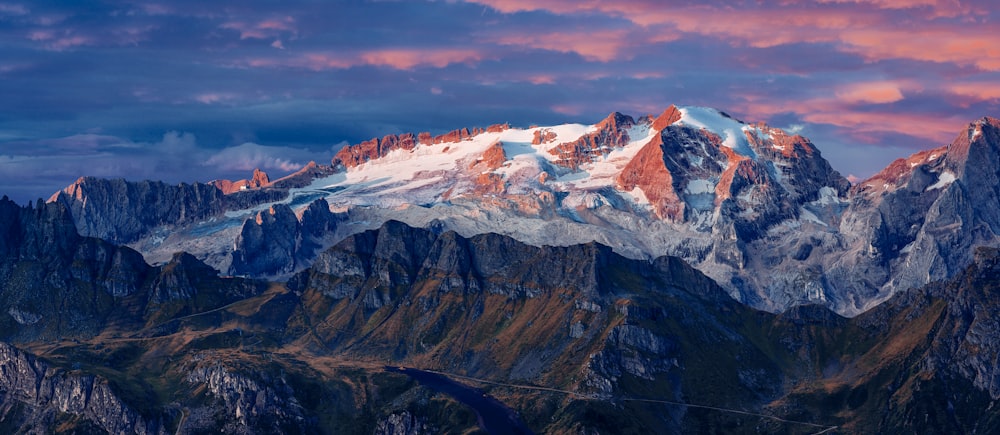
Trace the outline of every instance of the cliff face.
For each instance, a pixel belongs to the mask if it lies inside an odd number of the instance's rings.
[[[88,430],[87,424],[107,433],[163,434],[167,433],[160,420],[146,418],[119,398],[106,379],[94,375],[79,373],[53,367],[29,354],[5,343],[0,343],[0,391],[3,395],[0,425],[11,432],[42,433],[53,430],[66,431],[73,429]],[[69,420],[61,426],[53,425],[61,420]]]
[[[130,243],[150,234],[156,229],[162,227],[173,228],[186,226],[219,217],[227,210],[236,210],[283,199],[288,195],[287,189],[263,189],[237,190],[228,195],[214,185],[202,183],[171,185],[162,182],[148,181],[131,182],[123,179],[102,179],[91,177],[83,177],[48,200],[63,204],[69,211],[77,230],[81,235],[99,238],[118,244]]]
[[[69,334],[95,334],[115,313],[114,299],[133,296],[140,291],[150,270],[138,253],[130,249],[115,246],[102,240],[79,236],[67,209],[60,203],[39,203],[34,207],[22,208],[4,198],[0,203],[0,308],[1,338],[20,337],[24,339],[53,338]]]
[[[305,208],[298,217],[286,204],[278,204],[267,210],[258,212],[255,219],[245,221],[232,253],[231,273],[235,275],[268,276],[284,275],[303,268],[311,262],[319,249],[328,243],[325,239],[328,234],[333,232],[338,222],[342,217],[330,212],[329,204],[323,199],[318,199]]]
[[[224,194],[217,187],[198,183],[173,186],[160,182],[145,181],[139,182],[129,182],[122,179],[109,180],[90,177],[84,177],[51,198],[49,202],[59,202],[65,205],[74,219],[80,234],[103,239],[116,243],[129,243],[157,226],[194,222],[221,214],[225,207],[223,203]]]
[[[145,270],[145,280],[128,296],[107,296],[115,311],[91,333],[59,326],[65,317],[87,312],[86,304],[70,303],[51,311],[7,310],[8,339],[38,356],[0,344],[0,428],[16,432],[64,430],[151,433],[248,433],[309,432],[384,433],[465,432],[476,428],[476,413],[448,396],[384,369],[383,365],[418,367],[495,382],[479,386],[515,410],[526,425],[540,432],[675,432],[814,431],[836,426],[846,431],[994,432],[998,427],[993,401],[1000,398],[995,363],[1000,333],[994,314],[1000,307],[1000,253],[995,249],[977,249],[973,265],[958,272],[954,280],[902,293],[855,319],[846,319],[817,306],[802,306],[779,315],[753,310],[731,299],[717,284],[679,259],[631,260],[595,243],[562,247],[534,247],[494,233],[465,238],[454,232],[422,229],[391,221],[379,229],[356,234],[319,253],[316,262],[283,285],[222,277],[189,254],[179,254],[166,264]],[[28,258],[47,274],[64,267],[52,247],[105,243],[54,230],[73,226],[58,203],[43,205],[44,212],[0,202],[0,217],[17,216],[17,226],[2,226],[5,268],[22,269]],[[52,299],[51,279],[30,290]],[[709,406],[674,406],[645,399]],[[96,259],[79,257],[74,262],[95,264]],[[744,410],[780,419],[747,415]],[[53,331],[43,337],[31,331]]]
[[[854,284],[836,293],[864,301],[860,309],[868,308],[885,299],[895,290],[917,287],[952,276],[972,262],[975,249],[979,245],[998,246],[1000,238],[1000,209],[994,205],[1000,204],[1000,162],[996,157],[1000,152],[1000,119],[985,118],[971,124],[949,146],[916,154],[907,159],[900,159],[875,176],[854,186],[851,191],[851,202],[840,223],[840,231],[849,247],[848,254],[832,260],[829,266],[828,279],[832,282],[841,282],[845,277],[863,275],[866,282],[879,283],[872,288]]]

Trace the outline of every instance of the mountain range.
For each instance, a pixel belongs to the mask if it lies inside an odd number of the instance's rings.
[[[442,134],[395,134],[345,147],[325,162],[275,180],[258,170],[245,180],[175,185],[84,177],[48,199],[23,207],[0,200],[0,336],[0,420],[0,426],[12,432],[263,433],[279,432],[430,433],[475,431],[492,411],[464,402],[457,391],[471,390],[510,412],[511,430],[552,433],[869,432],[991,433],[1000,423],[992,405],[1000,395],[996,361],[1000,338],[996,320],[1000,227],[1000,119],[984,118],[970,123],[950,145],[898,160],[871,178],[852,184],[833,169],[810,140],[761,123],[747,124],[714,109],[670,106],[660,114],[634,117],[614,112],[599,123],[515,128],[504,123]]]
[[[282,279],[308,266],[320,250],[353,233],[376,228],[388,220],[455,231],[465,236],[487,233],[504,234],[534,246],[565,246],[596,241],[631,259],[651,259],[665,255],[678,256],[718,282],[735,300],[775,313],[800,304],[822,304],[847,317],[859,314],[898,292],[952,276],[970,263],[976,246],[998,246],[1000,222],[998,175],[1000,171],[1000,121],[987,117],[969,124],[950,145],[898,160],[877,175],[852,185],[829,165],[809,139],[758,123],[749,125],[713,109],[671,106],[659,115],[635,118],[615,112],[594,125],[573,124],[522,129],[503,124],[433,136],[427,133],[390,135],[342,148],[327,165],[311,164],[294,174],[274,181],[258,170],[247,180],[173,186],[160,183],[82,178],[48,200],[67,206],[80,234],[131,246],[153,264],[167,262],[175,252],[186,251],[226,274]]]

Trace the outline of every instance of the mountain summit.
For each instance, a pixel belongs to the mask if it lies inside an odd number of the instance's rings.
[[[809,139],[760,123],[745,123],[713,108],[670,106],[660,114],[635,117],[615,112],[597,123],[516,128],[506,124],[461,129],[435,136],[428,133],[389,135],[342,148],[327,165],[312,164],[295,175],[272,181],[258,173],[226,195],[219,184],[171,186],[85,179],[51,199],[66,204],[82,234],[128,243],[153,263],[167,262],[175,251],[186,250],[220,270],[231,274],[282,277],[307,267],[321,248],[391,220],[469,235],[503,233],[528,244],[565,246],[596,241],[636,260],[676,255],[716,280],[735,299],[764,310],[780,311],[799,304],[820,303],[846,315],[856,315],[900,290],[950,276],[970,262],[975,245],[998,245],[1000,207],[997,201],[997,120],[988,117],[971,124],[952,145],[897,161],[880,174],[853,186],[829,165]],[[123,196],[132,207],[116,211],[107,200]],[[174,198],[147,210],[139,205],[153,198]]]

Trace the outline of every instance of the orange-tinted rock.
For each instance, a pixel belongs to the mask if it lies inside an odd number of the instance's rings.
[[[417,144],[415,136],[411,133],[396,135],[387,135],[381,139],[375,138],[356,145],[353,145],[342,148],[332,159],[332,164],[335,168],[342,166],[348,168],[356,167],[369,161],[383,157],[396,149],[410,150],[414,149]]]
[[[552,142],[556,139],[557,135],[555,132],[548,129],[539,129],[534,131],[532,143],[534,145],[538,145]]]
[[[606,155],[612,150],[627,145],[630,139],[627,130],[635,124],[634,118],[615,112],[596,125],[597,131],[585,135],[575,141],[563,143],[548,151],[559,158],[552,163],[576,170],[582,164],[593,161],[595,158]]]
[[[502,166],[507,159],[502,142],[497,141],[485,150],[479,159],[469,164],[469,168],[477,168],[481,171],[492,171],[497,169]]]
[[[272,187],[283,188],[300,188],[308,185],[315,179],[328,176],[334,173],[334,168],[327,166],[318,165],[316,162],[312,161],[305,166],[294,173],[276,180],[270,184]]]
[[[499,133],[510,129],[510,127],[509,123],[506,123],[502,124],[495,124],[488,127],[487,126],[486,132],[491,133]]]
[[[270,185],[269,176],[258,168],[255,168],[251,179],[249,180],[244,179],[235,181],[225,180],[215,180],[208,183],[218,188],[225,194],[229,194],[243,190],[254,189],[259,189]]]
[[[661,136],[657,135],[638,152],[635,156],[624,168],[616,180],[616,187],[620,190],[627,192],[639,187],[649,202],[655,215],[660,218],[676,222],[683,220],[685,206],[675,190],[673,176],[665,166],[662,146],[663,144]]]
[[[422,144],[428,145],[433,144],[433,138],[429,132],[422,132],[418,134],[418,141],[421,145]]]
[[[491,194],[496,195],[502,194],[505,189],[505,185],[502,175],[490,172],[486,172],[478,175],[475,181],[476,186],[474,191],[478,194],[483,195]]]
[[[482,156],[482,161],[490,170],[494,170],[500,167],[507,159],[502,142],[498,141],[485,150]]]
[[[680,120],[681,118],[681,112],[673,105],[671,105],[653,121],[652,126],[653,130],[661,131],[668,126]]]

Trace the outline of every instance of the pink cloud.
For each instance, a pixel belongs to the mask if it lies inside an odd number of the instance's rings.
[[[857,137],[870,133],[893,133],[926,138],[936,143],[948,143],[954,138],[955,134],[968,120],[953,116],[948,117],[936,115],[890,112],[865,112],[839,111],[837,112],[815,112],[804,115],[803,120],[808,122],[833,125],[846,128],[848,133]]]
[[[649,1],[613,2],[553,0],[467,0],[486,5],[504,13],[543,10],[558,14],[574,15],[598,13],[626,19],[644,28],[660,26],[685,34],[715,37],[735,45],[762,48],[804,43],[830,43],[843,52],[855,54],[871,62],[889,59],[905,59],[970,66],[987,71],[1000,71],[1000,48],[995,35],[1000,34],[1000,28],[978,19],[978,8],[952,0],[831,0],[817,4],[795,0],[787,0],[778,4],[761,4],[754,8],[738,8],[703,6],[665,6],[659,2]],[[925,26],[914,28],[899,25],[908,20],[927,22]],[[959,19],[933,20],[942,17]],[[858,4],[871,6],[859,9]]]
[[[958,104],[963,107],[967,107],[973,103],[1000,101],[1000,83],[994,82],[962,82],[947,85],[945,91],[960,100]]]
[[[564,32],[557,32],[536,34],[526,33],[508,34],[495,38],[494,42],[503,45],[512,45],[565,53],[575,53],[587,60],[592,61],[608,62],[619,57],[622,49],[628,45],[627,32],[619,30],[602,30],[598,31]]]
[[[399,49],[386,49],[366,51],[358,53],[328,53],[318,52],[299,54],[289,57],[262,57],[247,59],[240,63],[244,66],[259,68],[299,68],[317,71],[348,68],[365,65],[386,67],[402,70],[409,70],[418,67],[429,67],[442,68],[452,64],[477,62],[485,57],[475,50],[467,49],[421,49],[401,48]]]
[[[891,112],[887,110],[866,110],[842,100],[826,98],[795,100],[789,100],[768,96],[743,96],[745,103],[734,105],[736,113],[743,113],[754,119],[767,119],[779,114],[794,113],[804,122],[830,125],[842,128],[845,134],[868,143],[879,143],[878,135],[895,134],[924,138],[933,144],[948,142],[967,120],[960,117],[923,113]],[[861,101],[858,103],[872,103],[869,101]]]
[[[867,82],[855,83],[843,86],[835,91],[836,97],[843,102],[851,104],[860,103],[880,104],[896,102],[902,100],[904,97],[898,84],[890,81],[879,81],[877,82]]]
[[[971,31],[964,31],[953,28],[935,28],[916,31],[893,29],[856,30],[842,35],[845,51],[856,53],[871,61],[894,58],[899,59],[909,59],[942,63],[951,63],[964,66],[971,65],[986,71],[1000,71],[1000,46],[995,35],[1000,34],[1000,28],[978,28]]]
[[[578,115],[584,112],[584,108],[579,105],[565,104],[557,104],[550,107],[551,111],[565,115],[574,116]]]
[[[545,74],[536,75],[528,77],[528,81],[533,84],[537,85],[546,84],[554,84],[556,81],[554,76]]]
[[[384,49],[364,52],[360,54],[359,58],[365,64],[379,66],[385,66],[397,69],[406,70],[419,66],[430,66],[441,68],[451,64],[473,62],[481,60],[482,56],[479,52],[469,49]]]

